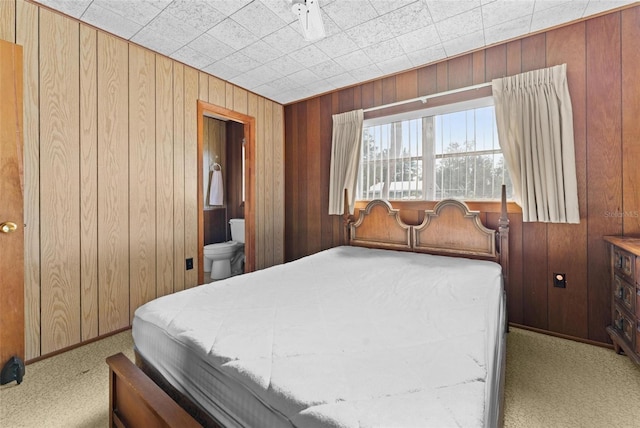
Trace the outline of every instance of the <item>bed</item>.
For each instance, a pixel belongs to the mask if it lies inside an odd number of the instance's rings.
[[[110,426],[339,427],[380,426],[418,427],[433,426],[501,426],[506,338],[506,312],[504,284],[508,274],[508,223],[504,198],[498,232],[484,227],[477,212],[471,212],[462,201],[444,200],[425,213],[421,225],[406,225],[387,201],[371,201],[356,217],[344,216],[349,245],[332,248],[283,265],[205,285],[154,300],[135,311],[133,330],[137,366],[121,354],[109,358],[111,390]]]

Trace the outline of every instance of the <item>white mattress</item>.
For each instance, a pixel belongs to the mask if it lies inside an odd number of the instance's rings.
[[[355,247],[338,247],[283,265],[190,289],[154,300],[137,309],[133,323],[133,337],[138,352],[174,386],[226,426],[347,427],[448,427],[492,426],[496,425],[499,365],[504,356],[504,300],[500,265],[491,262]]]

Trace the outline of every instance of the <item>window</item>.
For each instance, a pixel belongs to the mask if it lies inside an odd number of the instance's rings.
[[[445,198],[455,198],[469,200],[500,200],[502,182],[507,185],[507,196],[511,196],[511,184],[498,141],[492,97],[489,97],[364,121],[363,140],[357,191],[358,199],[368,199],[382,198],[392,200],[439,200]]]

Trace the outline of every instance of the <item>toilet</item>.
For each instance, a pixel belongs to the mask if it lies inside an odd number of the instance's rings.
[[[231,232],[231,241],[221,243],[217,243],[204,246],[204,272],[211,272],[211,279],[216,280],[224,279],[236,274],[243,273],[242,265],[244,261],[245,226],[244,219],[232,219],[229,221]]]

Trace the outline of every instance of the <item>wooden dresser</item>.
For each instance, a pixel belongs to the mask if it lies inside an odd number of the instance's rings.
[[[616,236],[607,236],[603,239],[611,244],[611,265],[612,277],[611,293],[612,307],[612,325],[606,328],[613,342],[616,352],[624,351],[635,363],[640,364],[640,238]]]

